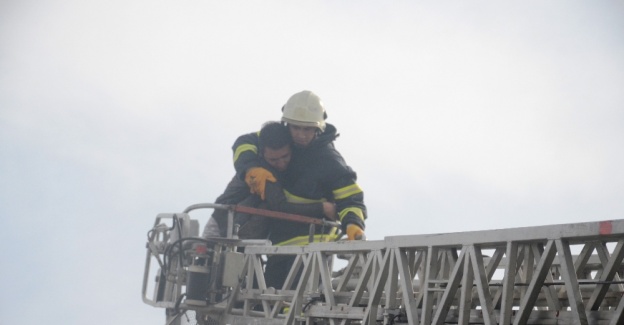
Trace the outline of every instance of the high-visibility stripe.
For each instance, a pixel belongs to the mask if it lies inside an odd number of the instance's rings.
[[[334,190],[333,193],[335,199],[338,200],[346,198],[355,194],[361,193],[363,191],[362,190],[357,184],[353,184],[348,186]]]
[[[288,202],[292,203],[301,204],[315,203],[324,202],[327,200],[325,199],[310,199],[298,196],[295,195],[291,193],[284,189],[283,191],[286,197]]]
[[[233,160],[234,160],[235,163],[239,157],[243,152],[247,151],[251,151],[255,154],[257,154],[258,150],[257,151],[257,146],[250,144],[243,144],[239,146],[238,146],[235,151]]]
[[[274,245],[275,246],[306,246],[309,242],[309,236],[307,235],[305,236],[298,236]],[[314,242],[328,242],[335,241],[338,237],[337,228],[332,228],[329,234],[318,234],[314,235]]]
[[[340,221],[350,212],[354,213],[355,214],[362,220],[364,220],[364,217],[362,209],[354,207],[350,207],[340,211],[338,215]]]

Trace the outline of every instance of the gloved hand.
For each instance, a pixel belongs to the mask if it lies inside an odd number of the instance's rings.
[[[266,181],[276,182],[276,179],[271,172],[264,168],[260,167],[253,167],[248,170],[245,177],[245,181],[249,187],[251,193],[256,194],[260,196],[262,200],[265,200],[265,189]]]
[[[358,225],[354,224],[349,224],[346,229],[348,240],[365,240],[365,234],[364,232]]]

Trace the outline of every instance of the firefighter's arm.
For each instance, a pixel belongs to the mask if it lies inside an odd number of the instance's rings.
[[[264,201],[265,195],[265,184],[268,182],[276,182],[275,178],[270,171],[262,167],[258,151],[259,132],[255,132],[239,136],[232,147],[233,153],[233,162],[238,177],[246,182],[249,188],[251,193],[259,195]]]
[[[240,180],[244,180],[247,175],[247,172],[252,168],[261,166],[259,155],[258,157],[258,140],[259,132],[254,132],[243,135],[237,138],[232,147],[233,153],[233,162],[236,173]]]
[[[336,208],[338,215],[338,219],[341,223],[342,232],[347,234],[349,240],[365,239],[364,231],[367,214],[363,199],[364,195],[362,190],[357,183],[357,175],[346,163],[338,151],[331,147],[330,150],[325,151],[324,161],[326,173],[323,178],[322,182],[325,188],[331,189]]]
[[[336,202],[336,206],[339,220],[342,224],[343,232],[346,232],[349,240],[356,240],[365,239],[365,235],[364,231],[365,227],[366,212],[366,208],[363,202],[363,192],[359,186],[354,182],[348,182],[342,187],[337,188],[333,192],[334,198]]]

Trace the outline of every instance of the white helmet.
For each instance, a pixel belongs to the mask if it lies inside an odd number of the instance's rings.
[[[282,109],[282,121],[294,125],[309,127],[317,127],[322,132],[325,128],[325,120],[327,116],[321,100],[317,95],[310,91],[306,90],[295,94],[290,97]]]

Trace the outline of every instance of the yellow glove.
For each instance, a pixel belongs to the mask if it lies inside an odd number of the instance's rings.
[[[364,232],[358,225],[354,224],[349,224],[346,229],[348,240],[364,240],[365,236]]]
[[[266,181],[276,182],[276,179],[271,172],[264,168],[260,167],[254,167],[249,169],[246,175],[245,180],[250,189],[251,193],[259,195],[263,201],[265,198],[265,189]]]

